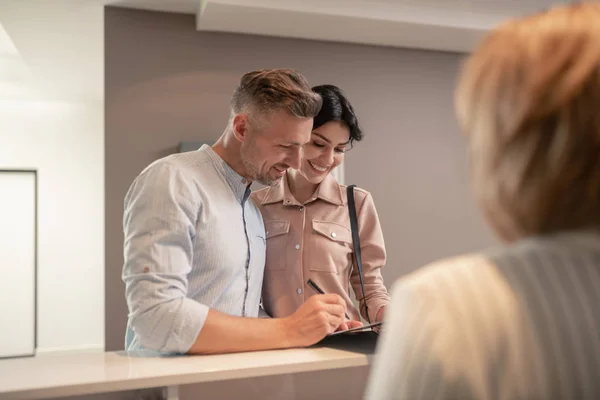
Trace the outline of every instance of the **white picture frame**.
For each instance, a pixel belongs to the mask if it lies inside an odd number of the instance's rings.
[[[35,355],[37,344],[37,224],[37,170],[18,170],[0,169],[0,239],[0,276],[4,277],[0,282],[0,354],[0,358],[24,357]]]

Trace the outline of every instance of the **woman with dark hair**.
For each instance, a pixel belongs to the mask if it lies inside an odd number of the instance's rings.
[[[310,142],[305,146],[303,160],[299,170],[289,169],[284,177],[276,185],[253,192],[253,199],[262,212],[266,230],[267,254],[263,288],[263,307],[271,317],[285,317],[291,314],[320,289],[324,292],[337,294],[345,300],[349,320],[339,328],[344,329],[360,326],[360,315],[372,323],[382,320],[384,311],[390,299],[379,270],[385,265],[386,255],[382,232],[373,200],[369,192],[354,187],[355,206],[362,264],[362,282],[356,263],[348,204],[347,187],[339,183],[332,174],[333,170],[342,163],[346,153],[354,144],[363,138],[353,107],[338,87],[331,85],[323,85],[312,88],[323,98],[322,108],[314,120]],[[355,307],[349,292],[351,285],[359,305]]]

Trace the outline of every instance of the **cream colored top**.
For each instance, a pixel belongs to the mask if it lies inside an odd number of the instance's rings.
[[[277,185],[259,190],[252,194],[252,198],[259,207],[265,223],[267,251],[262,300],[265,311],[273,317],[284,317],[293,313],[311,296],[317,293],[305,283],[311,278],[325,293],[336,293],[342,296],[347,304],[349,317],[354,320],[360,320],[359,312],[353,304],[349,291],[351,286],[361,306],[361,314],[365,317],[359,276],[353,261],[353,245],[347,201],[346,186],[340,185],[331,174],[318,187],[314,197],[301,204],[290,193],[287,174]],[[383,236],[373,199],[367,191],[355,187],[355,201],[357,212],[366,299],[371,321],[375,322],[377,312],[389,303],[390,299],[381,275],[381,268],[385,265],[386,254]]]
[[[528,239],[511,246],[490,251],[483,254],[464,256],[438,262],[398,281],[392,291],[392,302],[386,311],[385,324],[366,394],[367,400],[448,400],[452,399],[507,400],[600,399],[600,234],[589,232],[571,232],[548,237]]]

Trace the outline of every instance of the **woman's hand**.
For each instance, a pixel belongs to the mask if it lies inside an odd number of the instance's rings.
[[[350,320],[345,320],[337,329],[336,331],[342,331],[350,329],[357,328],[363,326],[362,322],[358,321]]]
[[[379,322],[383,321],[384,318],[385,306],[379,309],[376,315],[376,321],[374,322]]]
[[[376,321],[374,322],[382,322],[384,318],[385,308],[385,306],[379,309],[376,315]],[[374,331],[379,334],[380,334],[382,330],[382,326],[378,326],[378,327],[373,328],[373,332]]]

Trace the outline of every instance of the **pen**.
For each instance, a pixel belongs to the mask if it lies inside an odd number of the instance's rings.
[[[308,285],[314,290],[320,294],[325,294],[325,292],[311,279],[310,278],[307,282]],[[346,312],[345,315],[346,319],[350,320],[350,319]]]

